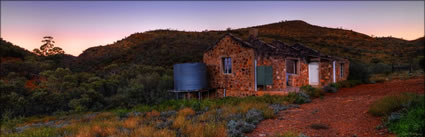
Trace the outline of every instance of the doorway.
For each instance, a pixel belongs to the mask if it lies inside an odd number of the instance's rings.
[[[319,63],[317,62],[312,62],[308,64],[309,80],[309,84],[312,85],[319,85]]]

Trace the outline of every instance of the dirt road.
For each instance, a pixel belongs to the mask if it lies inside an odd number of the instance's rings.
[[[424,93],[424,78],[415,78],[417,79],[401,80],[396,80],[388,82],[375,84],[369,84],[361,85],[350,88],[344,88],[336,93],[327,93],[323,99],[314,99],[311,103],[302,105],[300,108],[280,112],[276,118],[262,121],[253,132],[247,135],[248,137],[263,136],[271,136],[277,133],[285,131],[297,131],[311,137],[350,137],[354,136],[361,137],[390,136],[385,130],[377,130],[376,128],[381,122],[381,118],[372,116],[366,112],[372,102],[386,95],[393,94],[399,92],[405,92]],[[328,126],[328,129],[314,129],[309,126],[313,124],[320,124]]]

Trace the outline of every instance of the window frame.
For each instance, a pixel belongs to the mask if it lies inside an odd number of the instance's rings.
[[[344,76],[344,63],[340,63],[340,78],[343,78]]]
[[[223,74],[232,74],[232,61],[231,57],[222,57],[222,70]]]
[[[299,73],[299,59],[292,58],[288,58],[287,60],[286,58],[286,65],[285,63],[286,67],[285,65],[286,71],[286,73],[293,75],[298,75]],[[295,73],[290,73],[288,70],[288,61],[294,62],[293,63],[293,67],[295,67],[291,69],[293,69]]]

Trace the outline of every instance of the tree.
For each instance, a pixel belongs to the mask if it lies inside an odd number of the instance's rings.
[[[41,49],[34,49],[33,52],[38,55],[43,56],[47,56],[60,54],[64,54],[64,51],[59,47],[55,47],[54,45],[55,41],[53,41],[53,37],[51,36],[45,36],[42,41],[44,44],[39,48]]]

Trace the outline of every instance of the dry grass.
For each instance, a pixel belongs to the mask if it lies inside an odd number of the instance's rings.
[[[138,117],[130,117],[124,121],[122,125],[124,127],[130,129],[135,129],[137,127],[140,120],[140,118]]]
[[[159,112],[155,110],[150,111],[152,112],[147,112],[146,115],[147,118],[150,118],[155,117],[160,115],[160,112]]]
[[[195,111],[193,109],[189,108],[186,108],[179,110],[178,113],[179,116],[183,116],[194,115],[195,113]]]
[[[381,116],[388,115],[392,112],[396,110],[401,108],[403,104],[407,103],[415,97],[414,94],[408,93],[397,93],[399,94],[395,94],[387,96],[386,96],[372,103],[368,111],[371,114],[375,116]]]
[[[173,123],[172,127],[177,129],[178,128],[182,128],[187,125],[188,125],[189,121],[187,121],[185,116],[180,115],[176,117]]]
[[[168,121],[172,121],[171,125],[163,125],[163,119],[159,119],[160,113],[156,110],[149,111],[143,116],[130,116],[124,120],[118,116],[113,112],[105,112],[94,114],[88,113],[82,116],[81,114],[66,118],[70,120],[70,125],[60,128],[43,131],[50,134],[54,134],[58,136],[87,137],[104,137],[108,136],[141,137],[173,137],[179,135],[187,137],[226,137],[227,135],[226,118],[232,115],[239,114],[243,116],[251,109],[257,109],[263,113],[265,119],[274,117],[274,111],[268,107],[270,103],[276,102],[278,101],[270,101],[270,97],[268,98],[258,98],[234,99],[230,99],[223,102],[202,102],[211,105],[218,109],[210,109],[196,117],[192,117],[197,113],[193,109],[188,107],[178,110],[177,114],[167,118]],[[156,128],[159,124],[162,128]],[[226,103],[226,101],[230,102],[232,103]],[[282,100],[284,99],[278,98],[276,98]]]
[[[131,135],[131,137],[137,137],[141,136],[146,137],[152,137],[154,136],[155,128],[151,126],[147,126],[143,125],[144,126],[141,126],[134,130],[134,131]]]

